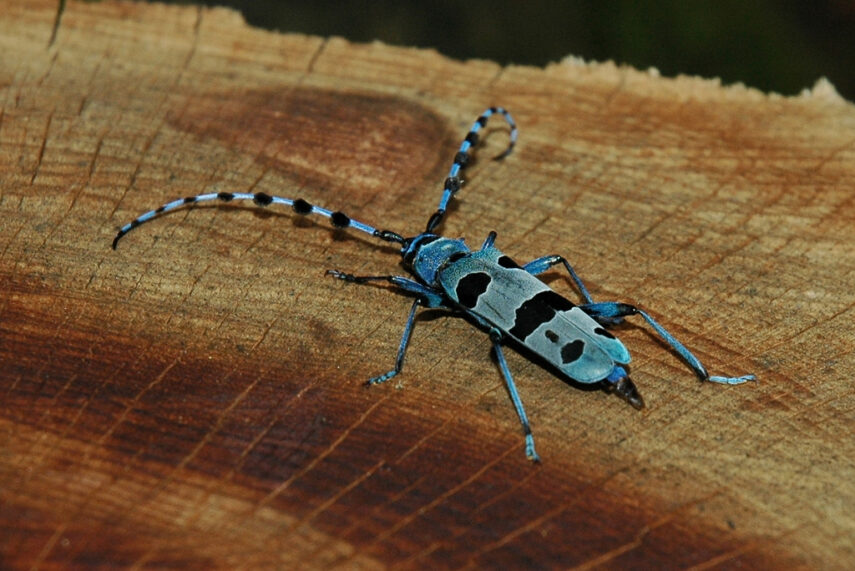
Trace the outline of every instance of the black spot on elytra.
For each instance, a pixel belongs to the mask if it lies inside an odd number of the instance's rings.
[[[471,309],[475,307],[480,296],[485,293],[492,279],[488,274],[481,272],[477,272],[465,276],[459,281],[455,290],[460,304],[465,307]]]
[[[519,269],[520,267],[515,261],[506,255],[501,255],[498,260],[498,264],[502,267],[510,269]]]
[[[545,335],[550,342],[557,343],[559,340],[559,336],[553,331],[548,329],[545,331]]]
[[[601,327],[598,327],[594,329],[594,333],[610,339],[614,339],[615,337],[610,332],[605,329]]]
[[[541,325],[550,321],[557,312],[569,310],[576,306],[573,303],[551,290],[546,290],[539,293],[519,306],[516,311],[514,326],[508,331],[512,336],[523,341]]]
[[[561,356],[563,364],[569,364],[579,359],[583,353],[585,342],[577,338],[575,341],[568,343],[561,348]]]

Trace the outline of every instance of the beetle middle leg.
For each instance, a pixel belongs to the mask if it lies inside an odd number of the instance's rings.
[[[345,281],[360,284],[364,284],[379,281],[385,281],[394,285],[402,291],[416,295],[425,307],[434,308],[444,308],[442,293],[409,278],[401,276],[388,275],[378,276],[357,276],[337,270],[327,270],[325,275],[331,275],[336,278]]]
[[[443,298],[439,293],[424,285],[405,277],[389,275],[383,276],[357,276],[336,270],[327,270],[327,274],[348,282],[363,284],[378,281],[386,281],[391,283],[401,290],[417,296],[412,305],[399,346],[394,369],[370,379],[364,384],[369,385],[380,384],[394,377],[402,370],[404,359],[414,324],[417,309],[419,305],[434,308],[440,308],[444,307],[442,303]]]
[[[563,264],[580,293],[589,305],[593,300],[581,279],[569,263],[563,256],[557,255],[548,255],[533,260],[522,266],[522,269],[533,275],[537,275],[546,271],[559,263]]]
[[[535,448],[534,441],[529,422],[522,403],[503,353],[501,344],[502,336],[500,332],[495,329],[491,329],[490,336],[501,371],[505,380],[508,391],[521,423],[525,438],[525,452],[528,459],[534,462],[541,462]]]
[[[366,385],[380,384],[390,379],[400,373],[403,365],[405,355],[411,335],[414,324],[417,309],[420,303],[418,299],[415,299],[411,308],[400,343],[394,368],[386,373],[372,378],[366,381]]]

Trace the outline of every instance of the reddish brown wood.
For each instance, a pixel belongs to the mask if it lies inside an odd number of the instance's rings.
[[[0,525],[0,563],[7,568],[140,567],[224,568],[687,567],[843,567],[853,559],[853,344],[855,110],[824,83],[800,98],[783,98],[691,78],[667,79],[611,65],[567,62],[540,69],[448,60],[432,52],[252,30],[230,11],[142,4],[69,2],[52,43],[57,2],[6,0],[0,25]],[[517,151],[501,164],[484,159],[504,146],[506,131],[493,127],[443,230],[477,244],[494,228],[501,248],[521,261],[552,252],[568,256],[599,299],[624,299],[648,308],[717,373],[757,373],[757,385],[729,388],[703,384],[643,327],[628,324],[618,331],[634,354],[632,373],[649,406],[640,414],[609,394],[576,390],[517,353],[508,354],[545,460],[537,467],[525,461],[517,422],[485,338],[464,321],[428,313],[419,320],[401,382],[365,390],[360,381],[391,367],[409,300],[377,288],[349,286],[322,276],[328,267],[368,274],[400,271],[395,249],[275,211],[218,206],[173,213],[127,236],[115,253],[108,247],[117,228],[137,214],[178,196],[221,190],[297,195],[406,234],[419,232],[434,209],[451,155],[473,117],[491,103],[511,108],[522,131]],[[558,290],[571,292],[560,271],[545,276]]]

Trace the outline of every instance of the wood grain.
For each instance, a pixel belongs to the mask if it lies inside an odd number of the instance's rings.
[[[57,2],[5,0],[0,21],[0,417],[0,565],[6,568],[168,567],[185,568],[550,568],[844,568],[855,559],[854,316],[855,230],[855,109],[823,82],[800,97],[784,98],[710,81],[569,60],[540,69],[447,60],[434,52],[253,30],[230,11],[110,2],[68,2],[55,31]],[[329,267],[370,275],[401,271],[395,249],[276,211],[214,206],[174,212],[128,235],[114,253],[109,244],[119,225],[174,197],[214,191],[261,191],[309,200],[406,234],[418,233],[435,207],[451,157],[474,116],[494,103],[511,109],[521,129],[517,151],[503,162],[484,160],[506,145],[506,129],[494,123],[442,230],[476,245],[494,228],[501,248],[520,261],[556,252],[570,259],[597,299],[622,299],[645,307],[697,353],[714,374],[758,374],[758,383],[737,388],[700,384],[673,353],[638,322],[618,329],[633,354],[632,374],[649,407],[640,413],[602,391],[580,391],[515,352],[507,355],[534,427],[543,464],[526,462],[518,424],[485,337],[463,320],[427,311],[417,325],[401,382],[365,390],[360,382],[391,367],[409,301],[379,288],[352,286],[323,277]],[[574,295],[561,271],[543,277],[559,291]]]

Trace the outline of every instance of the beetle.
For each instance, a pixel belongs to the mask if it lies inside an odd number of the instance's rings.
[[[143,214],[120,228],[112,243],[114,251],[120,239],[133,229],[161,214],[189,205],[210,201],[251,201],[262,208],[274,204],[290,206],[297,215],[317,215],[328,218],[334,227],[354,229],[380,240],[399,245],[402,265],[413,277],[393,275],[359,276],[337,270],[327,270],[326,274],[351,283],[389,282],[395,289],[414,297],[399,345],[394,368],[367,381],[368,386],[383,383],[400,373],[419,307],[438,308],[467,316],[489,335],[503,377],[523,430],[526,456],[533,461],[539,461],[529,421],[503,352],[503,346],[508,340],[528,350],[566,377],[581,384],[599,384],[640,410],[645,404],[625,367],[631,360],[629,350],[607,329],[630,316],[640,316],[687,364],[701,380],[733,385],[756,379],[753,374],[736,377],[711,376],[695,356],[649,314],[631,304],[613,301],[595,302],[569,262],[561,255],[547,255],[520,265],[495,247],[496,231],[491,231],[479,249],[471,250],[463,240],[443,237],[435,231],[445,217],[449,203],[463,185],[461,174],[470,161],[472,149],[478,144],[481,130],[493,114],[503,117],[510,130],[510,141],[506,150],[493,159],[503,159],[512,152],[517,141],[518,129],[510,113],[502,107],[490,107],[481,114],[471,126],[453,159],[437,210],[429,217],[425,231],[409,237],[355,220],[340,211],[332,211],[300,199],[293,199],[262,193],[221,192],[202,194],[174,200]],[[585,302],[577,305],[554,291],[536,276],[557,265],[564,267]]]

